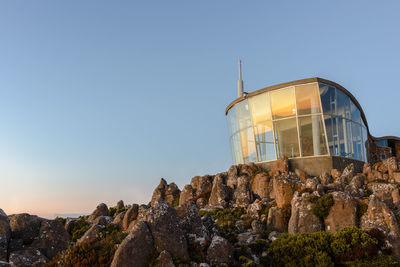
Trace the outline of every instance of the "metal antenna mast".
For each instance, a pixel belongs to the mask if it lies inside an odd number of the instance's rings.
[[[240,58],[238,62],[239,68],[239,73],[238,88],[238,97],[242,97],[243,95],[243,86],[242,75],[241,66],[241,62]]]

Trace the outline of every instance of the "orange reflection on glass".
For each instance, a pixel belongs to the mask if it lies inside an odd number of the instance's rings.
[[[321,112],[318,89],[316,82],[312,84],[309,84],[296,86],[296,100],[298,115],[312,114]]]
[[[262,122],[269,121],[273,118],[271,118],[270,104],[269,95],[267,92],[262,94],[249,98],[249,101],[252,118],[253,126]]]
[[[278,119],[293,116],[296,114],[295,105],[294,87],[288,87],[288,88],[276,90],[277,91],[270,91],[271,105],[273,119]]]

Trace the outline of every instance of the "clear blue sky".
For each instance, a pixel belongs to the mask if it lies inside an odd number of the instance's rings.
[[[317,76],[338,82],[352,92],[363,106],[373,135],[400,135],[398,112],[400,89],[398,81],[400,66],[400,1],[118,1],[0,1],[0,205],[7,213],[28,212],[48,217],[56,213],[88,213],[101,201],[113,206],[121,198],[127,203],[147,203],[161,176],[182,186],[194,176],[226,171],[232,163],[224,109],[236,97],[237,59],[242,57],[245,91],[251,91],[282,82]]]

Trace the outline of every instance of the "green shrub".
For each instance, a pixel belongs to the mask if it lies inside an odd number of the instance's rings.
[[[75,242],[84,235],[85,232],[90,229],[90,225],[88,222],[86,217],[80,216],[82,217],[79,217],[75,224],[73,226],[71,230],[71,239],[74,243]]]
[[[64,226],[66,222],[66,218],[61,217],[57,216],[54,220],[56,221],[60,221]]]
[[[330,256],[331,253],[330,244],[333,239],[333,234],[326,232],[316,232],[318,233],[306,234],[295,234],[297,235],[284,234],[280,235],[276,240],[271,243],[267,253],[274,263],[274,265],[281,266],[333,266],[333,262]]]
[[[113,224],[109,224],[102,229],[98,237],[101,238],[100,242],[85,243],[71,247],[64,251],[56,257],[45,266],[49,267],[62,266],[102,266],[100,267],[110,266],[115,252],[117,248],[117,244],[120,244],[127,234],[121,232],[119,228]]]
[[[256,239],[254,243],[249,244],[249,246],[253,252],[257,254],[258,255],[262,253],[262,252],[266,250],[268,244],[266,240],[264,239]]]
[[[298,234],[293,235],[285,234],[280,235],[276,240],[272,242],[267,250],[268,255],[276,266],[330,266],[347,264],[349,262],[355,262],[358,264],[362,261],[376,259],[378,262],[383,260],[376,258],[379,248],[378,241],[365,232],[356,227],[346,227],[335,234],[328,232],[322,232]]]
[[[383,267],[381,266],[390,267],[398,267],[400,266],[399,262],[396,261],[391,257],[387,255],[379,255],[379,256],[372,260],[366,261],[358,261],[350,262],[346,265],[350,267]]]
[[[343,262],[361,259],[369,259],[377,254],[378,250],[378,240],[372,237],[368,234],[360,229],[354,226],[350,227],[346,227],[337,233],[336,234],[334,240],[331,244],[332,251],[336,261],[339,262]]]
[[[328,194],[326,194],[316,200],[313,205],[311,211],[314,215],[322,219],[324,219],[328,216],[330,207],[334,204],[332,195]]]
[[[179,206],[179,198],[177,198],[172,201],[172,206],[175,207]]]
[[[115,215],[117,211],[118,210],[114,207],[109,207],[109,216],[113,217]]]

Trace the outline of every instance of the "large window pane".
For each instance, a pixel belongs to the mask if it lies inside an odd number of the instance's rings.
[[[300,132],[300,136],[302,152],[302,156],[306,156],[323,155],[327,154],[325,146],[325,140],[323,132],[324,132],[322,123],[320,115],[312,115],[314,116],[300,117],[299,120]]]
[[[239,164],[243,163],[243,159],[241,151],[241,147],[239,133],[235,133],[231,138],[231,148],[233,155],[233,157],[235,164]]]
[[[274,91],[270,91],[271,105],[273,119],[279,119],[297,115],[296,114],[295,106],[294,87],[288,87],[290,88],[281,89]]]
[[[343,123],[344,139],[345,152],[344,156],[354,158],[354,152],[352,142],[352,135],[353,131],[352,128],[352,124],[350,120],[343,119]]]
[[[336,90],[337,98],[337,114],[335,115],[341,116],[350,120],[351,114],[350,102],[351,102],[349,97],[341,91],[340,90]]]
[[[293,157],[297,157],[300,155],[299,150],[298,138],[296,118],[292,118],[294,119],[289,119],[277,121],[274,122],[274,129],[277,149],[278,155],[276,156],[280,157],[285,156],[290,158]]]
[[[254,131],[257,151],[258,157],[258,161],[264,161],[275,160],[276,158],[274,144],[273,135],[272,122],[266,122],[268,123],[259,124],[254,127]]]
[[[327,115],[330,114],[335,114],[336,110],[336,90],[334,87],[323,84],[320,83],[319,86],[321,98],[323,113]]]
[[[317,113],[321,113],[320,102],[319,98],[320,98],[318,91],[318,88],[316,83],[311,84],[301,85],[295,87],[296,92],[296,96],[297,114],[300,115],[312,114]]]
[[[363,159],[366,163],[367,159],[367,153],[368,145],[367,147],[368,136],[366,128],[363,125],[362,130],[362,136],[363,140],[362,142],[363,146],[362,144],[363,150]]]
[[[231,136],[236,132],[238,131],[238,123],[236,117],[236,107],[234,106],[228,111],[227,118],[228,125],[230,136]]]
[[[252,127],[247,129],[239,131],[240,136],[240,140],[242,149],[243,163],[255,162],[257,161],[257,157],[255,145],[254,135]]]
[[[328,143],[331,155],[341,156],[345,157],[346,156],[344,140],[343,121],[344,120],[340,117],[334,116],[325,116],[325,125],[327,132]]]
[[[236,105],[236,117],[238,122],[238,126],[239,130],[244,129],[245,129],[252,126],[249,108],[249,105],[247,99],[237,104]]]
[[[351,111],[351,120],[358,123],[361,123],[361,115],[360,111],[355,105],[352,101],[350,101]]]
[[[267,92],[262,94],[249,98],[249,101],[252,118],[252,121],[254,125],[267,121],[269,121],[273,118],[271,118],[270,104],[269,93]]]

